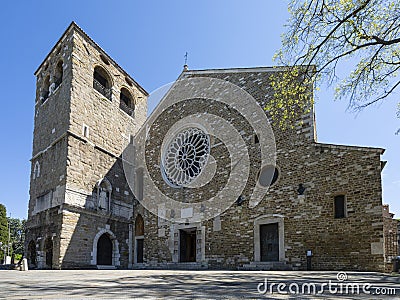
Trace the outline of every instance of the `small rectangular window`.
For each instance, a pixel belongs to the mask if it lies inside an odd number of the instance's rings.
[[[335,218],[345,218],[346,216],[346,209],[345,196],[343,195],[339,195],[334,197],[334,208]]]
[[[89,136],[89,127],[87,125],[83,125],[82,134],[84,137],[88,138]]]

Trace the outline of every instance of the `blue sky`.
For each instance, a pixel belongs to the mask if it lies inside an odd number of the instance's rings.
[[[101,1],[15,1],[3,2],[0,12],[2,45],[0,49],[0,59],[1,65],[0,80],[2,91],[2,116],[0,120],[0,179],[3,187],[0,191],[0,202],[6,205],[8,211],[13,217],[26,218],[29,195],[30,160],[32,152],[32,142],[35,89],[34,72],[70,23],[74,21],[88,33],[93,39],[149,92],[176,79],[182,70],[185,52],[189,52],[188,63],[190,69],[266,66],[273,65],[272,56],[280,45],[280,36],[284,31],[284,23],[288,17],[286,1],[207,1]],[[384,203],[389,203],[393,212],[400,218],[399,192],[400,188],[400,160],[399,156],[400,136],[394,134],[400,123],[395,114],[398,94],[381,104],[367,109],[357,115],[346,112],[347,101],[334,102],[332,89],[322,89],[318,94],[319,99],[316,105],[317,133],[319,142],[382,147],[387,150],[381,159],[389,160],[383,172]]]

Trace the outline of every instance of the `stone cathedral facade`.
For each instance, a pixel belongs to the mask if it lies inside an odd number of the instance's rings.
[[[86,34],[73,22],[36,71],[36,95],[30,195],[25,253],[32,268],[99,268],[276,269],[301,270],[307,268],[307,254],[311,256],[311,268],[321,270],[368,270],[381,271],[385,269],[381,180],[381,155],[384,149],[327,144],[316,142],[314,111],[299,116],[302,125],[284,130],[267,124],[268,114],[261,109],[271,96],[270,75],[283,70],[271,68],[254,68],[192,71],[185,68],[174,85],[151,115],[147,117],[147,92]],[[211,93],[232,89],[226,101]]]

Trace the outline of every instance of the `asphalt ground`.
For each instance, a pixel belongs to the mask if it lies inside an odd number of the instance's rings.
[[[0,271],[0,299],[400,299],[400,276],[370,272],[346,272],[348,273],[309,271],[181,271],[160,270],[39,270],[29,271]]]

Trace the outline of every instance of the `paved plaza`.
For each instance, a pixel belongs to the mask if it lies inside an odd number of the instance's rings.
[[[0,271],[0,299],[7,299],[167,299],[294,299],[320,299],[400,299],[400,276],[391,276],[387,274],[362,272],[358,273],[352,272],[338,274],[337,272],[289,272],[279,271],[261,272],[251,271],[247,272],[229,271],[177,271],[155,270],[69,270],[37,271],[33,270],[25,272],[17,271]],[[299,291],[296,295],[289,292]],[[384,296],[378,294],[392,294]]]

